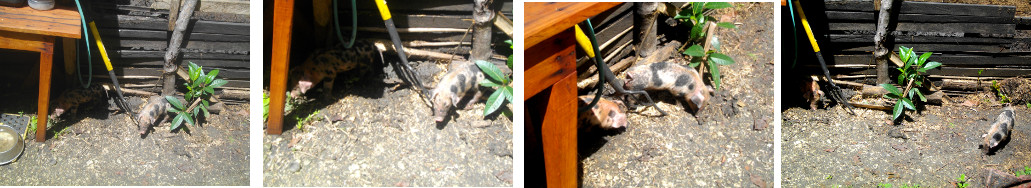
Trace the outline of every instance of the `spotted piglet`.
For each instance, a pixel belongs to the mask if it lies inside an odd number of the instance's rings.
[[[445,118],[450,111],[451,107],[456,107],[460,100],[467,95],[472,94],[475,96],[465,104],[466,108],[477,101],[482,95],[478,87],[478,83],[485,78],[481,71],[474,63],[466,61],[455,61],[451,63],[449,70],[431,92],[430,97],[432,101],[434,118],[436,122],[443,122]]]
[[[1000,142],[1001,142],[1009,138],[1009,135],[1015,123],[1014,110],[1015,109],[1011,106],[1004,108],[1002,112],[992,124],[990,129],[984,137],[983,144],[981,148],[986,154],[993,150],[998,149]]]
[[[337,48],[316,50],[308,57],[304,63],[290,70],[290,77],[288,83],[288,88],[291,88],[290,97],[297,98],[306,93],[316,84],[322,82],[324,85],[324,97],[328,97],[332,92],[333,82],[338,74],[371,64],[375,60],[378,53],[373,45],[367,41],[359,41],[351,48]]]
[[[586,110],[579,113],[578,117],[581,127],[586,126],[597,126],[606,129],[617,129],[626,127],[628,123],[627,115],[621,110],[620,106],[623,102],[617,101],[614,102],[605,98],[601,98],[590,110]],[[584,95],[579,97],[579,106],[586,106],[594,99],[594,95]]]
[[[139,121],[137,126],[140,134],[143,135],[152,127],[162,123],[167,120],[167,108],[168,104],[167,100],[163,97],[159,96],[151,96],[147,101],[147,103],[140,112],[137,116],[137,118]]]
[[[626,80],[624,88],[630,90],[664,90],[668,91],[677,97],[681,97],[688,102],[690,108],[696,113],[704,107],[706,100],[712,96],[713,89],[704,85],[700,75],[696,70],[678,64],[663,62],[658,62],[645,65],[640,65],[629,68],[626,72]]]
[[[817,104],[819,103],[821,98],[825,95],[823,91],[821,91],[819,84],[818,85],[816,76],[811,76],[809,79],[805,79],[801,89],[803,93],[803,98],[809,102],[809,107],[814,110],[817,108]]]
[[[99,84],[94,84],[87,88],[77,88],[63,92],[55,101],[56,106],[49,118],[52,119],[56,119],[61,116],[67,111],[77,115],[77,110],[80,105],[99,99],[103,98],[106,90]]]

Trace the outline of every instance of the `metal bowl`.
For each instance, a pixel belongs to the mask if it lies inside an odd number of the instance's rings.
[[[8,126],[4,125],[0,125],[0,165],[3,165],[12,162],[20,156],[24,149],[24,142],[21,136],[12,128]]]

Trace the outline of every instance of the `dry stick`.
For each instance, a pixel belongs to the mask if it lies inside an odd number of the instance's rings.
[[[163,75],[164,83],[162,91],[162,95],[173,95],[175,92],[175,80],[174,75],[178,68],[178,64],[177,62],[180,50],[182,46],[183,36],[191,18],[194,10],[197,4],[198,0],[187,0],[183,6],[179,16],[176,21],[176,25],[165,56],[165,63],[163,69]]]

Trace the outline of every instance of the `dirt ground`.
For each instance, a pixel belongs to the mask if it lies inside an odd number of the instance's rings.
[[[512,154],[512,119],[502,115],[483,116],[484,101],[493,89],[484,89],[484,99],[467,109],[456,110],[444,123],[438,124],[433,120],[431,106],[420,98],[416,91],[399,81],[392,68],[388,67],[379,74],[362,78],[357,82],[349,84],[338,78],[331,99],[319,99],[301,105],[286,118],[282,135],[265,135],[263,142],[264,168],[264,186],[512,186],[513,161]],[[447,64],[421,61],[413,63],[419,78],[429,85],[435,85],[434,75],[441,71]],[[298,116],[304,117],[314,113],[313,119],[303,124],[303,128],[295,127]],[[512,105],[507,103],[502,109],[511,109]],[[312,92],[320,92],[317,86]]]
[[[952,187],[963,173],[972,187],[984,187],[988,168],[1010,173],[1029,165],[1031,145],[1026,141],[1031,130],[1028,126],[1030,112],[1022,105],[1016,106],[1016,121],[1011,136],[1011,140],[993,155],[983,155],[979,146],[990,125],[1001,112],[1002,107],[993,102],[983,102],[980,106],[970,107],[958,104],[964,100],[939,106],[929,105],[920,113],[906,112],[911,116],[900,125],[892,125],[889,121],[891,113],[858,108],[853,116],[840,106],[814,110],[791,108],[783,112],[783,139],[782,146],[784,187],[818,186],[822,187],[839,186],[871,187],[883,184],[891,184],[895,186],[916,185],[931,187]]]
[[[9,186],[209,186],[245,186],[249,184],[249,131],[248,105],[229,105],[219,114],[215,114],[199,127],[190,127],[189,133],[182,131],[170,132],[168,124],[156,127],[145,138],[141,138],[136,127],[124,112],[109,110],[107,104],[99,102],[80,108],[78,116],[68,116],[49,129],[51,138],[44,142],[27,141],[24,153],[16,162],[0,166],[0,185]],[[16,104],[3,107],[3,113],[17,113],[21,111],[35,111],[35,99],[6,100],[5,104]],[[137,97],[130,97],[129,101],[132,106],[143,102]],[[13,99],[6,95],[3,99]]]
[[[732,57],[738,63],[721,67],[723,78],[722,89],[717,91],[714,98],[708,100],[705,109],[696,116],[688,112],[680,102],[667,92],[651,92],[652,96],[658,98],[659,107],[671,114],[661,117],[652,107],[641,107],[630,110],[628,129],[612,131],[594,131],[583,134],[580,139],[583,187],[622,187],[645,186],[674,187],[771,187],[773,183],[773,134],[776,130],[773,126],[774,97],[773,14],[773,3],[735,3],[734,13],[739,17],[733,19],[741,24],[737,30],[722,29],[718,35],[724,45],[723,52]]]

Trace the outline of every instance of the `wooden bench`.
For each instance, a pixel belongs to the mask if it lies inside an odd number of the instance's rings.
[[[57,37],[65,38],[66,46],[73,47],[70,42],[81,37],[81,23],[78,12],[69,7],[60,7],[46,11],[38,11],[26,6],[18,8],[0,6],[0,48],[40,52],[39,75],[38,107],[37,118],[38,118],[35,141],[40,142],[45,141],[50,91],[51,73],[55,41]]]
[[[622,3],[532,3],[528,2],[524,4],[525,18],[525,32],[524,101],[538,95],[547,95],[543,106],[527,104],[526,111],[544,111],[542,119],[537,121],[526,120],[527,135],[540,133],[548,187],[577,187],[579,183],[578,172],[577,115],[577,85],[575,42],[573,26],[591,17],[621,4]]]

